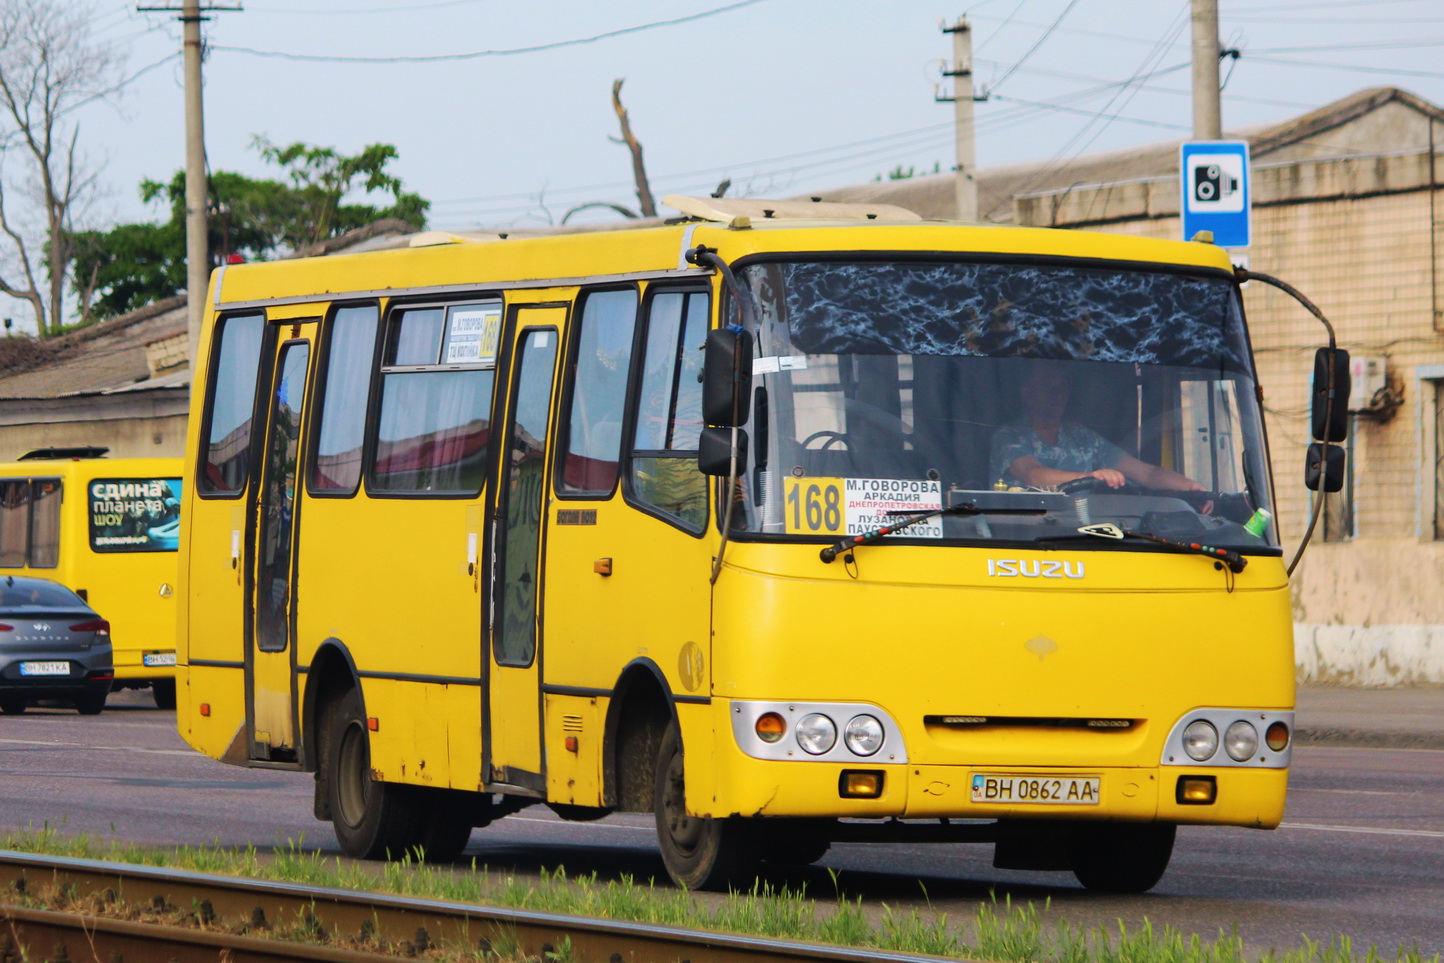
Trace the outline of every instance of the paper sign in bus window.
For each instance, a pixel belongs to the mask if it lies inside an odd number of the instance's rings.
[[[495,360],[499,338],[501,313],[499,307],[455,309],[451,310],[444,364],[468,364]]]
[[[925,480],[856,478],[784,477],[784,529],[789,534],[820,535],[859,535],[903,521],[908,515],[888,513],[920,513],[942,508],[941,482]],[[904,534],[910,538],[943,538],[941,518],[909,527]]]
[[[92,480],[87,487],[87,503],[91,549],[101,553],[174,551],[178,549],[182,484],[180,479],[111,478]]]

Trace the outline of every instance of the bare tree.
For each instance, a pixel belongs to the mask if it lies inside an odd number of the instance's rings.
[[[624,77],[614,80],[612,91],[613,106],[619,120],[622,138],[608,138],[617,143],[625,144],[631,153],[641,217],[655,217],[657,212],[643,162],[643,152],[642,145],[632,133],[627,112],[623,106],[620,97],[620,91],[624,82]]]
[[[0,0],[0,165],[0,229],[10,246],[0,267],[0,291],[30,303],[40,336],[56,332],[62,323],[67,275],[74,255],[70,237],[76,217],[92,194],[97,171],[87,169],[78,150],[79,125],[66,117],[78,106],[113,90],[120,64],[112,51],[89,40],[92,7],[80,0]]]

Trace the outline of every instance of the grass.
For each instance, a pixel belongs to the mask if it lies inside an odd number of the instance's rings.
[[[562,867],[534,879],[494,873],[474,862],[468,871],[454,866],[434,867],[409,859],[374,865],[325,857],[294,841],[271,853],[210,847],[148,848],[98,840],[83,834],[69,835],[49,827],[0,834],[0,849],[114,861],[283,882],[585,916],[1005,963],[1440,963],[1440,956],[1425,957],[1416,949],[1401,947],[1391,956],[1371,947],[1360,952],[1346,936],[1318,942],[1304,937],[1301,947],[1249,956],[1237,931],[1221,931],[1213,940],[1183,933],[1170,926],[1156,927],[1149,920],[1131,929],[1123,924],[1085,928],[1047,919],[1049,904],[1014,904],[1009,897],[983,904],[971,920],[956,920],[939,911],[882,906],[881,912],[865,910],[860,898],[818,901],[799,891],[757,882],[752,889],[709,901],[671,886],[628,877],[600,882],[595,874],[569,877]],[[557,947],[547,959],[571,960],[570,947]]]

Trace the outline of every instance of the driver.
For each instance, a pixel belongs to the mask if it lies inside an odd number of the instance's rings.
[[[992,438],[989,466],[993,476],[1014,487],[1053,488],[1079,479],[1092,478],[1114,489],[1130,481],[1149,489],[1203,491],[1203,486],[1180,473],[1135,459],[1091,428],[1062,419],[1070,397],[1067,376],[1060,368],[1044,364],[1033,364],[1021,382],[1021,417],[1013,424],[999,429]]]

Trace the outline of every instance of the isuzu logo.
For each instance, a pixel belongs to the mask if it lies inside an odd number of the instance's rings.
[[[1083,561],[1003,559],[988,559],[988,575],[995,577],[1057,578],[1083,579],[1085,573]]]

